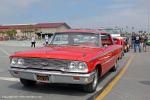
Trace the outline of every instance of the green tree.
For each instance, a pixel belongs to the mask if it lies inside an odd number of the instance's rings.
[[[5,34],[5,32],[4,31],[0,31],[0,33],[3,37]]]
[[[16,30],[12,30],[13,35],[14,37],[17,33],[17,31]]]
[[[6,34],[11,37],[12,37],[17,34],[17,31],[15,30],[8,30],[10,31],[6,31],[5,34]]]

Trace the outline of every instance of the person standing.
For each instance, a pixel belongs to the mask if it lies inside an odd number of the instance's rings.
[[[140,47],[141,37],[138,35],[137,34],[134,38],[134,51],[135,53],[138,47],[139,51],[140,53],[141,51],[141,45]]]
[[[36,44],[35,37],[34,35],[31,39],[31,47],[35,47],[35,42]]]
[[[45,35],[45,45],[48,45],[49,39],[48,35]]]
[[[135,38],[134,40],[135,37],[135,33],[133,31],[131,38],[131,49],[135,48],[134,47]]]

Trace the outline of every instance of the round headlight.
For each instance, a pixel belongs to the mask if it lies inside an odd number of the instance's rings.
[[[77,67],[81,70],[84,70],[86,67],[85,63],[79,63],[79,67]]]
[[[17,64],[19,65],[23,65],[24,63],[24,59],[20,58],[19,57]]]
[[[75,62],[71,62],[69,66],[69,69],[75,69],[77,65],[77,63]]]
[[[70,69],[67,71],[72,72],[88,72],[88,68],[86,63],[84,62],[77,61],[74,61],[70,62],[70,63],[68,67]]]
[[[13,64],[17,64],[18,59],[16,58],[12,58],[11,63],[11,64],[15,65]]]

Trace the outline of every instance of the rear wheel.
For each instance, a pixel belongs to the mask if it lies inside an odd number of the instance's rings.
[[[36,83],[36,81],[29,80],[25,79],[20,79],[20,82],[26,87],[30,87],[35,85]]]
[[[95,91],[97,87],[99,78],[98,74],[99,76],[98,71],[98,69],[96,69],[95,72],[94,77],[92,82],[88,84],[83,86],[83,88],[85,92],[89,92],[90,93]]]

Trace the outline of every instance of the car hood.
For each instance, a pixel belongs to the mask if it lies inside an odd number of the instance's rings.
[[[92,57],[93,54],[93,57],[96,53],[101,52],[102,52],[102,49],[100,48],[83,47],[76,46],[52,46],[48,47],[45,47],[32,50],[28,51],[18,52],[10,56],[13,57],[23,57],[38,58],[50,58],[59,59],[74,60],[87,61],[88,56],[89,57]]]

